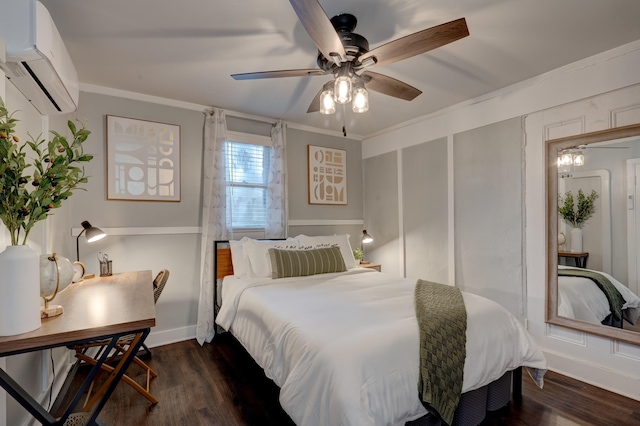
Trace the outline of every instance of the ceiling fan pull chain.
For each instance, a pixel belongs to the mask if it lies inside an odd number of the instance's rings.
[[[347,136],[346,127],[346,121],[345,116],[346,112],[345,108],[345,104],[342,104],[343,114],[343,122],[342,131],[345,138]]]

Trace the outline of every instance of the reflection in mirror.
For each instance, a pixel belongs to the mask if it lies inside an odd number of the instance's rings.
[[[547,141],[547,248],[548,258],[547,281],[547,322],[640,344],[640,310],[638,262],[640,255],[640,206],[635,206],[640,193],[636,186],[636,175],[640,175],[640,124]]]

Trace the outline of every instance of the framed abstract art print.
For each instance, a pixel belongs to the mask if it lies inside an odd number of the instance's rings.
[[[169,124],[116,116],[107,114],[107,200],[162,201],[179,202],[181,198],[180,173],[180,126]]]

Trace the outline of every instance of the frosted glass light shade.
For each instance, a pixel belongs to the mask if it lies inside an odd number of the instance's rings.
[[[320,107],[319,112],[325,115],[334,114],[336,110],[335,105],[333,88],[329,84],[329,87],[325,86],[325,88],[321,94],[320,99]]]
[[[345,104],[351,101],[352,97],[352,85],[350,77],[346,76],[340,76],[336,78],[334,86],[334,98],[335,102],[341,104]]]
[[[584,155],[580,152],[578,152],[574,157],[574,165],[577,166],[583,166],[584,164]]]
[[[352,104],[352,108],[353,112],[358,113],[363,113],[369,110],[368,93],[366,89],[362,85],[355,87]]]

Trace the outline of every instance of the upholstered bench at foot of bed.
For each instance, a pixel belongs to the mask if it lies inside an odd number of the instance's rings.
[[[484,419],[487,411],[495,411],[504,407],[509,403],[511,394],[512,373],[510,370],[500,378],[493,382],[481,388],[462,394],[458,407],[455,414],[452,426],[478,426]],[[428,415],[419,419],[406,423],[406,426],[440,426],[441,422],[436,416]]]

